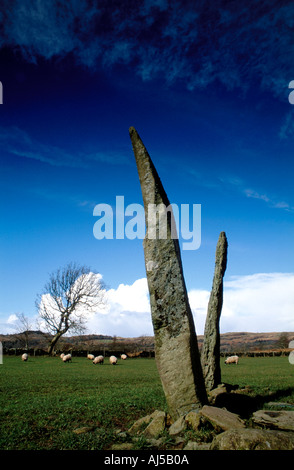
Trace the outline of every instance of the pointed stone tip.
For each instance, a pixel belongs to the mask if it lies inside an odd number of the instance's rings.
[[[221,233],[220,231],[219,240],[218,238],[219,242],[227,242],[227,239],[226,232],[222,231]]]
[[[228,242],[226,234],[223,230],[222,233],[221,231],[218,239],[217,246],[221,246],[220,245],[228,247],[226,246],[228,246]]]
[[[129,126],[129,131],[130,137],[133,133],[137,133],[135,128],[132,126],[130,128]]]

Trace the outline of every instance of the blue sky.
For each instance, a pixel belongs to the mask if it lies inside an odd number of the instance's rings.
[[[152,334],[142,240],[97,240],[93,234],[95,205],[103,203],[115,206],[116,196],[124,196],[126,205],[133,203],[142,204],[142,197],[128,130],[131,125],[137,129],[153,160],[171,202],[178,204],[201,204],[201,247],[194,251],[182,251],[184,274],[192,305],[197,331],[202,334],[208,297],[213,277],[215,249],[220,230],[226,232],[229,244],[224,305],[221,326],[222,331],[294,331],[294,228],[293,152],[294,146],[294,106],[289,103],[289,82],[294,79],[293,4],[289,1],[196,2],[155,0],[119,2],[43,1],[3,0],[1,4],[0,63],[0,80],[3,86],[3,103],[0,107],[1,208],[0,279],[0,333],[13,332],[15,312],[23,312],[32,319],[36,316],[35,300],[51,272],[71,261],[87,265],[101,274],[109,289],[110,307],[90,320],[88,331],[122,336]]]

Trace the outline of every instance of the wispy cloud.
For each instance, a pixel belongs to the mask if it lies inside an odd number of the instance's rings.
[[[292,137],[293,139],[294,133],[294,111],[293,106],[288,113],[286,115],[280,129],[279,136],[282,140],[284,140],[290,137]]]
[[[131,0],[126,4],[120,1],[80,2],[79,0],[30,2],[19,0],[2,0],[3,27],[1,31],[0,45],[18,48],[28,60],[37,61],[39,56],[49,59],[73,54],[77,62],[92,68],[98,66],[111,67],[116,64],[132,65],[133,69],[146,81],[159,76],[171,84],[180,79],[190,89],[206,87],[217,81],[222,83],[229,89],[243,89],[256,84],[282,98],[287,97],[287,87],[293,70],[292,63],[294,46],[292,38],[294,3],[283,4],[279,0],[265,1],[228,2],[224,0],[217,0],[212,3],[202,0],[195,2],[184,2],[177,0],[146,0],[142,2]]]
[[[92,315],[88,324],[88,330],[92,332],[98,331],[103,334],[108,334],[126,337],[134,337],[142,335],[153,335],[153,328],[151,318],[148,287],[146,277],[135,281],[132,285],[121,284],[115,289],[109,289],[106,294],[107,307]]]
[[[90,152],[85,152],[79,151],[74,153],[70,153],[60,147],[46,143],[42,143],[32,137],[26,132],[14,126],[8,127],[0,126],[0,148],[4,151],[16,156],[34,160],[58,167],[85,168],[91,167],[95,162],[113,165],[128,165],[129,161],[124,150],[115,152],[111,149],[110,151]]]
[[[271,195],[249,187],[247,185],[243,180],[238,177],[227,176],[219,178],[219,180],[223,186],[228,186],[226,187],[232,188],[242,194],[248,198],[252,198],[257,200],[262,201],[272,208],[281,209],[292,212],[294,211],[294,207],[287,202],[283,200],[279,200],[275,197]]]
[[[0,126],[0,146],[2,150],[17,156],[35,160],[55,166],[77,167],[86,166],[82,159],[76,157],[57,147],[50,144],[43,144],[34,139],[26,132],[14,126],[6,127]]]
[[[247,197],[252,198],[258,199],[268,203],[270,202],[270,198],[267,195],[258,193],[257,191],[250,189],[245,189],[244,192]]]
[[[258,189],[254,189],[245,181],[238,176],[233,175],[217,176],[214,177],[206,173],[186,167],[186,172],[193,177],[195,184],[212,190],[221,191],[233,191],[242,196],[263,202],[272,208],[284,210],[290,212],[294,212],[294,206],[285,200],[280,200],[269,192],[265,192]]]
[[[243,193],[247,196],[245,197],[257,199],[263,201],[273,208],[282,209],[284,210],[293,212],[294,211],[294,207],[291,207],[290,204],[284,201],[279,201],[273,198],[272,196],[270,197],[266,194],[260,193],[252,189],[244,189]]]

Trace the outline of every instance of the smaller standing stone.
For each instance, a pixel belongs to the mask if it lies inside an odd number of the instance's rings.
[[[212,288],[209,301],[206,321],[205,326],[203,346],[201,354],[201,361],[205,383],[206,390],[209,391],[217,387],[221,382],[220,353],[220,338],[219,323],[223,301],[223,278],[226,270],[227,262],[227,250],[228,244],[225,232],[221,232],[217,243],[215,259],[215,269]]]

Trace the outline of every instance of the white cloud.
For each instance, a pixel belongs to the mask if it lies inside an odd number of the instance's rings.
[[[221,333],[242,331],[257,332],[273,332],[294,331],[294,273],[257,273],[252,275],[242,276],[233,276],[224,281],[224,298],[220,324]],[[90,316],[87,328],[89,333],[112,335],[124,337],[134,337],[154,334],[151,318],[148,287],[146,278],[136,280],[132,285],[121,284],[115,289],[108,290],[106,294],[108,302],[107,307]],[[203,335],[210,292],[210,290],[203,290],[191,289],[188,295],[195,323],[197,335]],[[1,333],[11,333],[15,314],[10,314],[4,322],[0,325]]]
[[[16,324],[18,320],[17,315],[13,313],[12,314],[8,314],[0,313],[0,334],[14,334],[16,331]]]
[[[221,328],[222,332],[237,331],[268,332],[273,331],[294,331],[294,273],[259,273],[246,276],[235,276],[224,283],[224,300],[221,323]]]
[[[18,319],[16,315],[17,314],[12,314],[8,317],[7,322],[8,324],[12,324],[13,325]]]
[[[253,275],[243,276],[234,276],[224,281],[224,299],[220,325],[221,333],[236,331],[265,332],[274,331],[294,331],[294,273],[258,273]],[[101,312],[93,316],[89,325],[89,330],[99,333],[122,336],[138,336],[142,334],[153,335],[153,330],[150,311],[147,281],[145,278],[136,281],[131,285],[122,284],[116,289],[108,291],[108,303],[107,311]],[[210,291],[204,290],[191,289],[188,295],[196,329],[197,335],[202,335],[204,330]]]
[[[146,278],[142,278],[135,281],[131,286],[122,284],[121,283],[117,289],[112,289],[107,292],[107,296],[108,300],[112,305],[116,305],[125,310],[132,312],[150,312],[149,300],[148,287]]]
[[[148,287],[146,278],[136,280],[132,285],[120,284],[117,289],[111,289],[107,291],[106,296],[107,305],[105,309],[99,311],[94,315],[92,315],[88,324],[88,331],[98,334],[116,335],[123,337],[134,337],[142,335],[153,335],[153,328],[151,318],[150,308]]]
[[[192,289],[188,294],[190,306],[192,311],[196,330],[197,335],[203,334],[205,325],[208,304],[210,293],[208,290],[200,290]]]
[[[220,323],[220,327],[221,333],[245,331],[254,332],[271,332],[294,331],[294,273],[258,273],[253,275],[243,276],[233,276],[224,282],[224,292],[223,305]],[[190,290],[189,295],[190,305],[192,310],[197,334],[202,335],[204,330],[210,291],[206,290]]]

